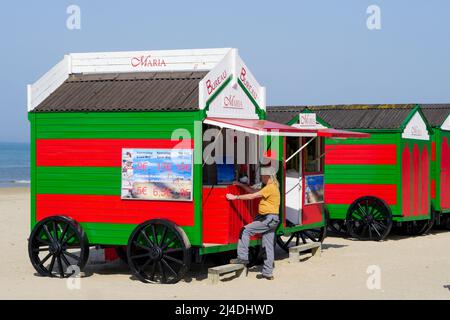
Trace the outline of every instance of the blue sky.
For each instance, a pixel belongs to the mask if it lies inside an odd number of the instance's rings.
[[[67,53],[78,52],[223,47],[236,47],[260,83],[267,87],[268,103],[273,105],[300,104],[450,102],[450,0],[367,0],[227,1],[104,1],[99,0],[83,1],[24,1],[2,2],[0,9],[0,40],[2,44],[0,55],[2,75],[0,79],[0,141],[29,141],[29,131],[26,109],[26,84],[34,82]],[[381,30],[370,30],[366,27],[367,7],[373,3],[381,8]],[[81,7],[81,30],[66,29],[67,6],[75,4]]]

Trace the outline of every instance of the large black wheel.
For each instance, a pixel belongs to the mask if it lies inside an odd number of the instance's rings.
[[[131,235],[128,242],[127,253],[128,263],[133,274],[140,280],[147,283],[155,283],[172,284],[177,282],[183,278],[190,266],[191,260],[191,256],[190,243],[183,230],[171,222],[163,220],[155,219],[144,223],[138,226]]]
[[[87,262],[89,254],[89,246],[87,237],[79,224],[67,217],[61,216],[49,217],[39,222],[32,231],[28,243],[28,249],[30,260],[33,266],[40,275],[52,277],[66,278],[72,276],[78,271],[82,271]]]
[[[383,200],[373,197],[367,196],[358,199],[350,206],[347,213],[346,226],[350,236],[359,240],[370,240],[379,241],[384,240],[391,230],[393,224],[391,210]]]
[[[404,223],[404,229],[403,229],[405,234],[411,236],[416,236],[424,234],[428,226],[428,220],[418,220],[416,221],[408,221]]]

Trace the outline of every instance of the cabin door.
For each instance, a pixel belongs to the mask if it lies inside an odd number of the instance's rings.
[[[301,147],[301,143],[302,139],[298,137],[286,137],[286,155],[285,159],[288,160],[286,164],[285,193],[286,215],[286,220],[287,226],[291,225],[300,225],[302,220],[301,218],[302,206],[302,167],[301,162],[302,156],[302,152],[297,152]]]

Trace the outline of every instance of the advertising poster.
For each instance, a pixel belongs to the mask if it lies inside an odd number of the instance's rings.
[[[122,190],[121,195],[122,199],[154,200],[177,201],[192,201],[192,191],[193,183],[192,179],[193,167],[193,154],[192,149],[122,149]]]
[[[305,205],[317,203],[320,203],[324,201],[324,176],[322,175],[311,175],[305,177],[305,202],[304,200]]]

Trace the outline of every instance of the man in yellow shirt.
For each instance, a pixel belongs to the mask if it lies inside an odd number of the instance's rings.
[[[238,244],[238,258],[230,261],[232,263],[242,264],[246,265],[250,262],[248,256],[250,237],[256,234],[262,234],[262,246],[266,253],[262,274],[257,276],[260,279],[264,279],[273,280],[274,255],[275,237],[275,230],[279,223],[279,216],[280,196],[279,185],[276,176],[276,170],[272,167],[261,167],[261,180],[265,186],[259,190],[254,189],[239,182],[235,182],[234,184],[246,190],[247,194],[241,195],[226,194],[227,199],[231,201],[236,200],[251,200],[260,198],[258,213],[253,222],[247,225],[242,229]]]

